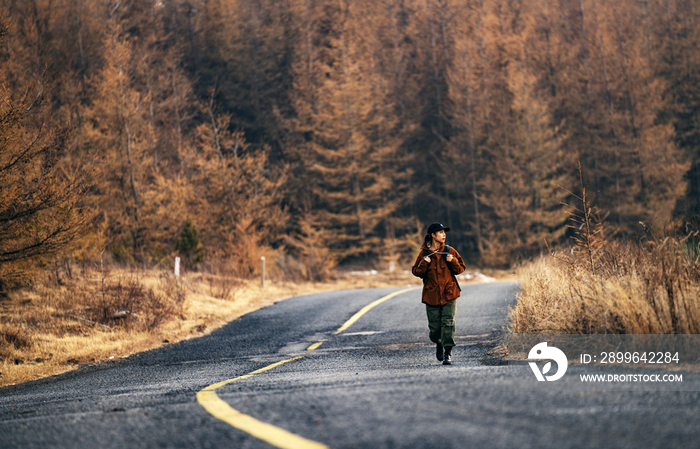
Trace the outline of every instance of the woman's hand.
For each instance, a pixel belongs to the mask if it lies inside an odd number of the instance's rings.
[[[424,259],[427,263],[430,263],[431,259],[429,256],[425,256]]]
[[[453,259],[454,258],[452,254],[448,254],[447,256],[446,254],[446,260],[447,262],[451,262]]]

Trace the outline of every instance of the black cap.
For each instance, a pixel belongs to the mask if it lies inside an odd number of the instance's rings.
[[[450,228],[444,226],[440,223],[432,223],[428,228],[428,234],[431,234],[437,232],[441,230],[445,230],[446,232],[450,231]]]

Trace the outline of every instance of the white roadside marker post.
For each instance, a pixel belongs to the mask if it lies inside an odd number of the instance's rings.
[[[261,257],[261,287],[264,288],[265,284],[265,256]]]
[[[179,277],[180,275],[180,259],[181,258],[177,257],[175,259],[175,264],[174,273],[176,277]]]

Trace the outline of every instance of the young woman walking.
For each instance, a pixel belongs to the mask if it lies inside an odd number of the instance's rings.
[[[452,365],[451,351],[454,346],[456,301],[460,294],[460,289],[456,279],[456,275],[462,273],[466,267],[459,253],[453,248],[445,245],[446,233],[451,229],[439,223],[434,223],[429,226],[419,255],[412,269],[414,275],[423,279],[422,302],[426,304],[430,340],[436,344],[436,358],[445,365]]]

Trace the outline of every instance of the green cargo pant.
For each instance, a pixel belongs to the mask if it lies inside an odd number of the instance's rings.
[[[454,300],[442,306],[433,306],[426,304],[429,330],[429,337],[432,342],[436,343],[440,343],[445,347],[450,347],[455,346],[454,338],[455,334],[455,324],[456,300]]]

